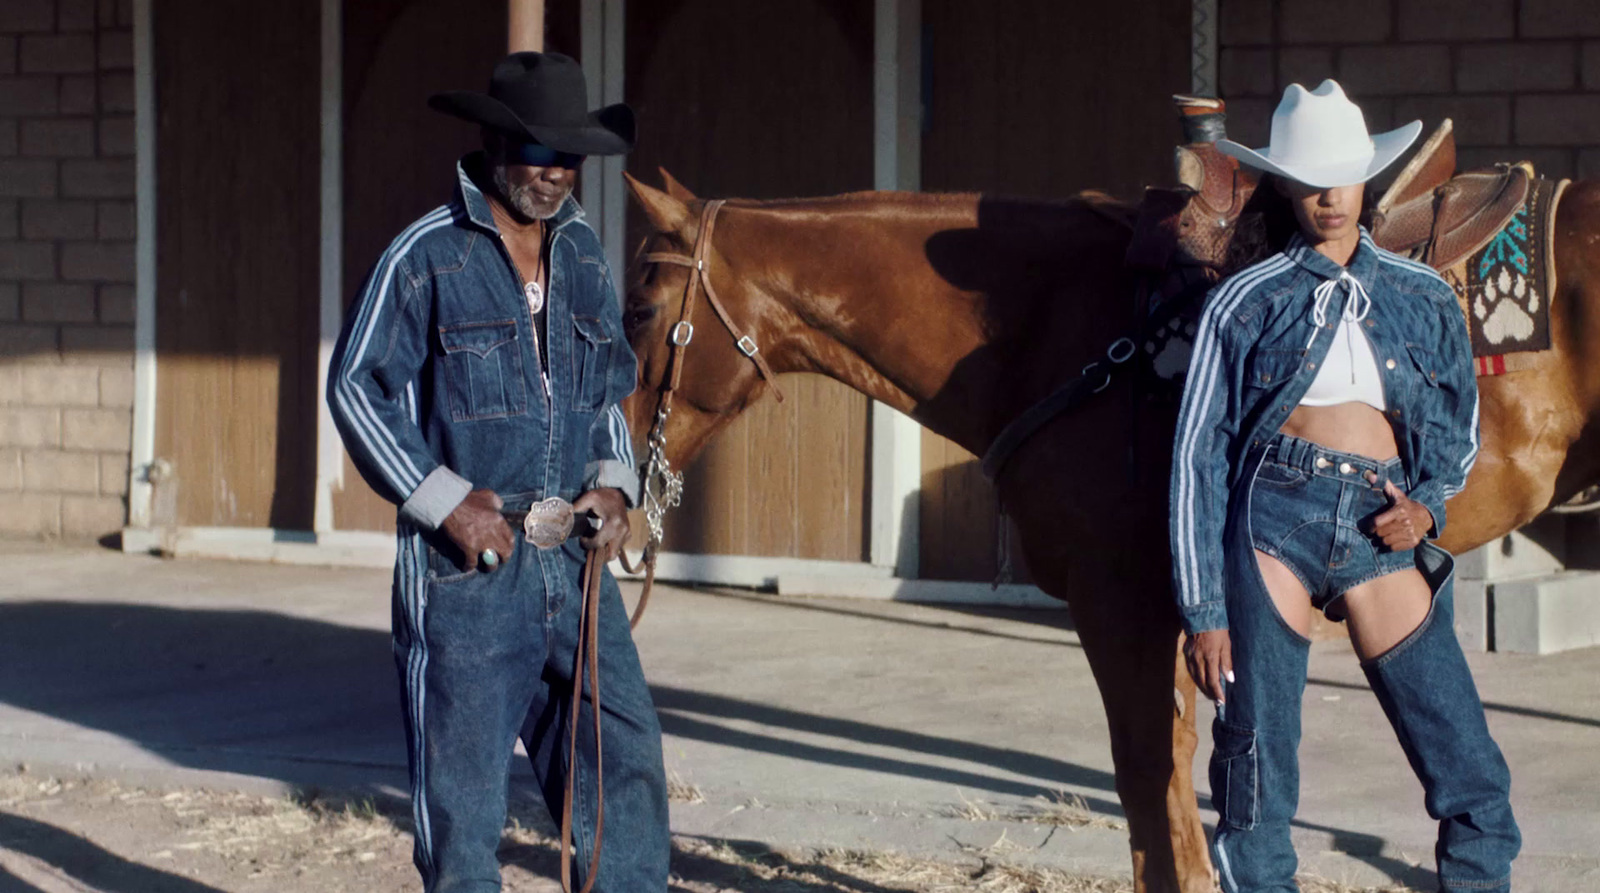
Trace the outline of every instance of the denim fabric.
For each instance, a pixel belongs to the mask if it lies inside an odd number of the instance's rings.
[[[1318,607],[1337,608],[1342,592],[1394,565],[1418,568],[1434,591],[1433,609],[1417,631],[1363,668],[1423,786],[1428,813],[1440,822],[1436,856],[1442,892],[1509,891],[1510,866],[1521,841],[1509,805],[1509,774],[1501,752],[1488,733],[1481,704],[1452,627],[1451,556],[1430,542],[1402,553],[1387,552],[1360,533],[1360,521],[1386,501],[1362,480],[1342,480],[1339,464],[1360,462],[1400,478],[1394,463],[1378,463],[1281,436],[1246,457],[1253,474],[1229,515],[1224,543],[1227,603],[1235,682],[1225,684],[1225,703],[1218,706],[1209,776],[1219,822],[1211,850],[1226,893],[1293,893],[1296,864],[1289,828],[1298,806],[1301,715],[1310,643],[1283,620],[1262,580],[1254,549],[1268,544],[1300,576]],[[1317,457],[1333,464],[1318,468]]]
[[[1398,457],[1382,463],[1363,456],[1330,450],[1302,439],[1278,435],[1263,453],[1250,500],[1251,536],[1254,547],[1284,563],[1295,574],[1311,596],[1312,605],[1336,621],[1344,618],[1339,605],[1343,594],[1363,582],[1416,565],[1413,550],[1391,552],[1367,534],[1373,517],[1390,507],[1382,485],[1391,480],[1404,491],[1406,484],[1404,470]],[[1376,485],[1365,480],[1368,472],[1379,475]]]
[[[487,200],[469,174],[483,159],[471,155],[458,166],[456,200],[417,221],[389,246],[353,303],[332,358],[327,401],[353,462],[376,491],[399,506],[393,633],[405,713],[416,828],[416,861],[429,893],[500,890],[496,852],[505,817],[507,774],[515,738],[523,733],[551,811],[559,819],[566,758],[559,746],[578,625],[583,554],[574,539],[543,553],[520,540],[499,571],[480,576],[436,529],[473,487],[495,490],[511,510],[555,495],[571,501],[585,490],[615,486],[636,502],[637,482],[629,434],[617,403],[635,387],[636,360],[621,332],[620,309],[599,242],[570,197],[551,221],[546,338],[540,343],[518,273],[497,231]],[[601,701],[605,716],[606,834],[599,891],[665,891],[668,847],[666,801],[657,721],[614,582],[607,576],[601,610]],[[594,765],[585,764],[577,776],[582,799],[577,831],[580,875],[592,846],[595,818]],[[581,752],[592,756],[594,742],[584,739]]]
[[[634,504],[638,494],[630,438],[618,405],[636,386],[636,360],[622,332],[620,310],[602,248],[576,201],[569,198],[551,221],[547,342],[540,345],[518,272],[499,236],[487,200],[469,174],[482,159],[471,155],[458,166],[456,200],[420,219],[397,238],[375,267],[351,308],[332,358],[327,399],[355,467],[378,493],[401,506],[401,519],[431,531],[471,487],[568,497],[595,486],[615,486]],[[412,498],[431,493],[441,478],[465,479],[449,491],[453,499],[428,501],[425,511]],[[548,376],[541,373],[541,352],[547,352]]]
[[[1466,324],[1451,288],[1428,267],[1378,248],[1364,229],[1348,267],[1343,269],[1295,235],[1283,253],[1229,278],[1209,295],[1199,326],[1180,413],[1172,471],[1170,531],[1176,594],[1185,628],[1191,633],[1228,627],[1222,581],[1224,525],[1241,486],[1251,479],[1245,458],[1273,438],[1305,394],[1327,354],[1348,288],[1338,288],[1328,325],[1319,328],[1313,321],[1313,292],[1318,285],[1347,274],[1361,282],[1373,301],[1363,326],[1378,361],[1389,419],[1395,431],[1401,461],[1411,473],[1408,495],[1428,508],[1436,521],[1428,536],[1435,539],[1445,525],[1444,502],[1461,488],[1476,456],[1478,440],[1477,393]]]
[[[411,535],[402,551],[402,570],[395,603],[395,655],[402,682],[412,774],[416,836],[414,858],[428,893],[492,893],[502,888],[496,851],[505,825],[509,764],[515,739],[521,735],[551,818],[560,823],[566,777],[568,712],[582,603],[578,582],[584,556],[575,539],[545,552],[518,540],[514,553],[496,572],[460,571],[446,555],[429,547],[420,535]],[[599,644],[606,809],[598,892],[666,890],[669,849],[667,802],[658,719],[629,631],[628,620],[615,580],[606,572],[601,595]],[[592,705],[586,696],[579,710],[579,767],[575,791],[574,869],[583,883],[594,843],[597,797]]]

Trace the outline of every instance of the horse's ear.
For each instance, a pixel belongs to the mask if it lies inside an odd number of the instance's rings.
[[[690,211],[685,202],[667,193],[644,184],[625,171],[623,175],[631,194],[641,207],[653,228],[659,232],[675,232],[681,230],[688,220]]]
[[[657,167],[663,180],[667,193],[673,197],[685,203],[697,201],[698,197],[694,194],[679,181],[664,167]]]

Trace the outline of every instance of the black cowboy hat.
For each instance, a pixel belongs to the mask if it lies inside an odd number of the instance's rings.
[[[583,155],[613,155],[628,152],[635,142],[635,121],[632,109],[622,102],[591,112],[587,111],[587,91],[583,72],[578,62],[558,53],[520,52],[510,54],[495,65],[487,94],[474,91],[451,91],[432,95],[427,102],[432,109],[490,127],[515,138],[535,141],[557,151]]]

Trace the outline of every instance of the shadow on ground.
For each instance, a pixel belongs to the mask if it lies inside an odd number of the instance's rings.
[[[88,729],[111,733],[184,767],[277,779],[292,785],[340,786],[329,779],[329,767],[342,770],[343,783],[380,776],[404,785],[403,731],[389,637],[386,633],[260,611],[187,610],[145,605],[40,601],[0,604],[0,625],[7,643],[0,651],[0,702]],[[1096,811],[1120,816],[1112,777],[1103,771],[1032,753],[793,710],[687,689],[659,686],[654,691],[666,732],[830,766],[846,766],[948,782],[968,790],[1029,797],[1071,785],[1105,792],[1088,803]],[[992,767],[997,772],[936,766],[727,726],[728,721],[754,722],[779,730],[796,730]],[[1323,829],[1338,836],[1348,850],[1398,880],[1414,880],[1415,868],[1377,855],[1383,841],[1340,829]],[[1055,625],[1062,621],[1056,612],[1028,612],[1032,618]],[[1047,781],[1041,786],[1007,777],[1019,772]]]
[[[113,891],[159,891],[163,893],[226,893],[217,888],[125,859],[73,833],[36,820],[0,812],[0,845],[62,871],[73,880],[97,889]],[[0,893],[43,893],[39,888],[0,867]]]
[[[118,736],[185,767],[269,777],[298,785],[316,779],[308,764],[325,763],[356,769],[403,769],[405,762],[400,704],[388,634],[259,611],[184,610],[146,605],[57,602],[23,602],[0,605],[0,626],[9,642],[0,652],[0,702]],[[780,728],[802,730],[1029,773],[1059,786],[1076,785],[1114,792],[1109,773],[1034,754],[775,707],[686,689],[657,686],[654,690],[668,732],[829,765],[854,766],[948,781],[975,790],[1032,797],[1056,789],[971,770],[951,770],[725,728],[721,720],[749,720]],[[1114,797],[1093,805],[1117,813]]]

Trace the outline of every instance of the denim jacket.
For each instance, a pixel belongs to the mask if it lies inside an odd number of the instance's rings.
[[[331,360],[327,400],[355,467],[376,491],[399,506],[400,520],[428,532],[436,529],[471,489],[572,500],[582,491],[603,487],[619,488],[632,506],[638,499],[638,482],[628,429],[618,404],[636,385],[636,358],[621,333],[620,309],[602,247],[570,196],[553,219],[548,272],[547,346],[539,344],[520,278],[491,215],[489,203],[467,172],[482,158],[473,154],[458,164],[455,200],[417,220],[388,247],[352,304]],[[548,350],[548,377],[542,373],[540,349]]]
[[[1387,410],[1409,481],[1395,483],[1430,511],[1436,523],[1427,538],[1435,539],[1445,526],[1444,502],[1461,490],[1478,450],[1478,411],[1475,375],[1465,321],[1451,287],[1429,267],[1377,247],[1364,228],[1347,269],[1318,253],[1297,233],[1283,252],[1230,277],[1210,293],[1199,324],[1179,417],[1170,488],[1170,533],[1176,594],[1184,626],[1191,633],[1227,627],[1223,586],[1223,537],[1230,502],[1248,491],[1250,470],[1245,467],[1251,450],[1271,439],[1298,405],[1327,355],[1349,286],[1341,284],[1335,291],[1322,328],[1313,321],[1314,288],[1347,272],[1365,287],[1372,305],[1362,325],[1378,363]]]

